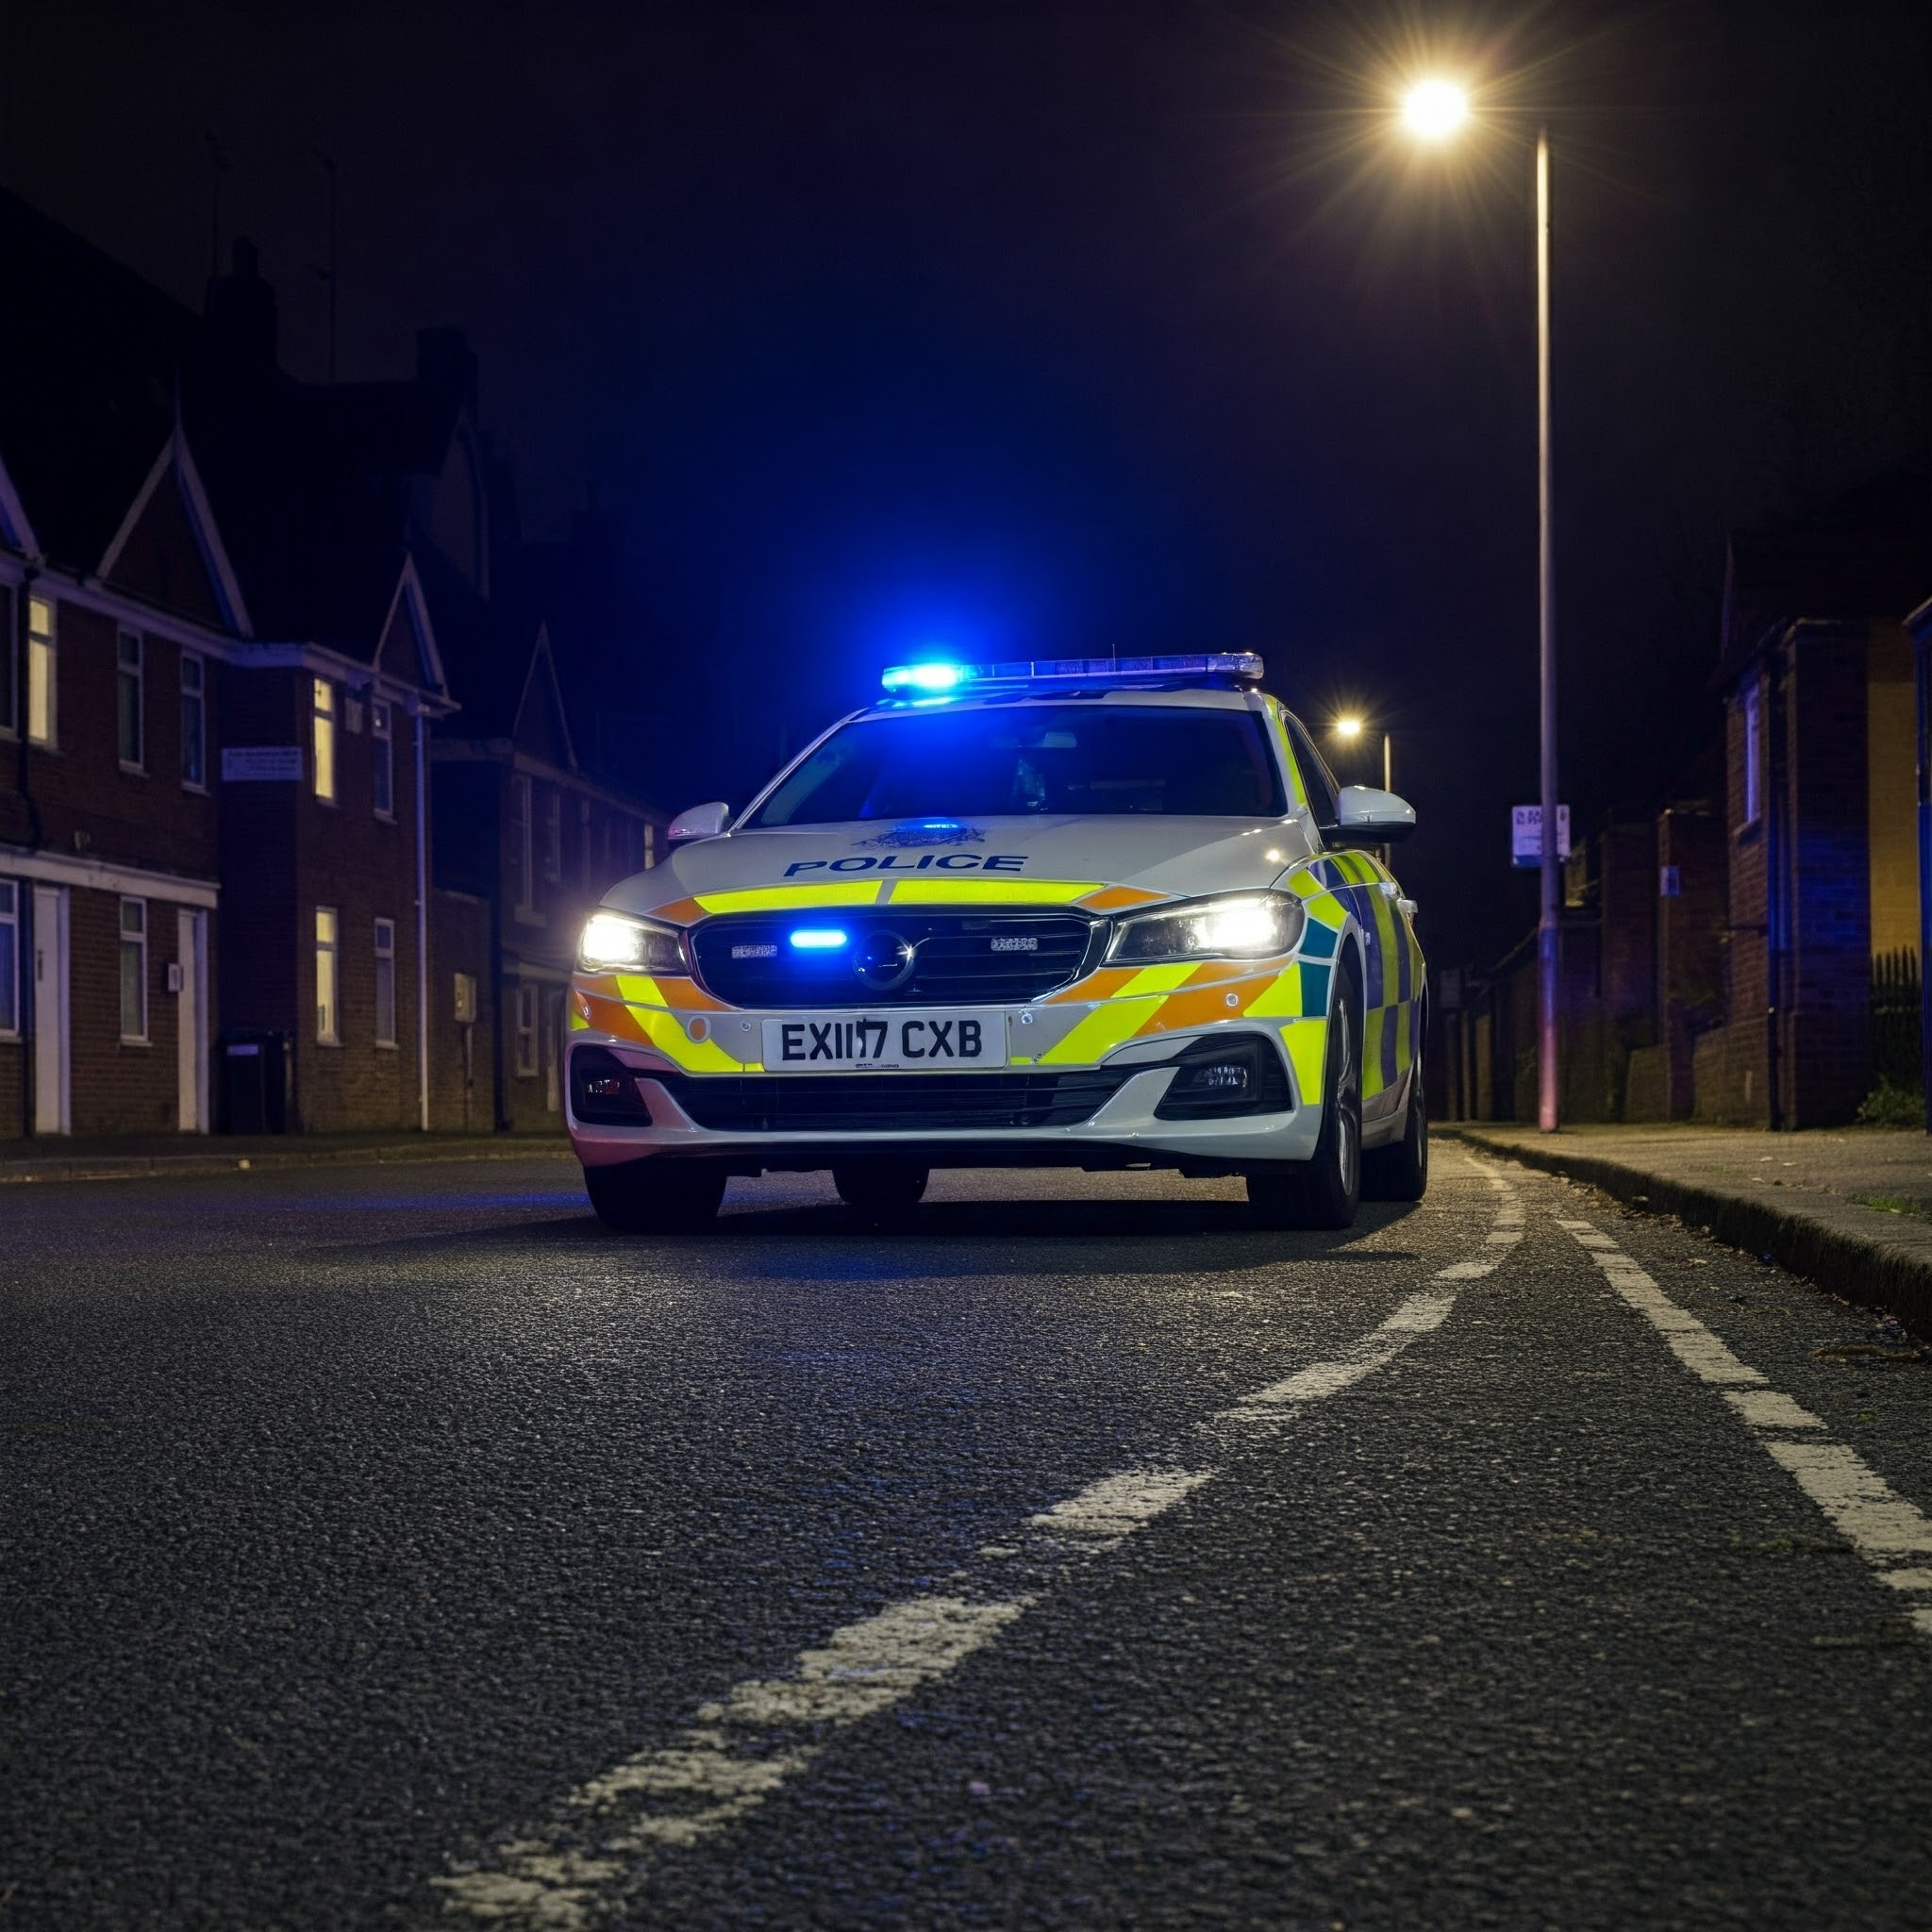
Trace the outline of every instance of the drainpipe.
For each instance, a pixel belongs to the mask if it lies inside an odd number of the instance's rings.
[[[15,723],[17,735],[17,788],[27,816],[29,850],[39,850],[44,842],[43,823],[32,791],[27,712],[28,695],[29,602],[31,587],[40,574],[38,564],[28,561],[15,593],[12,670]],[[31,1137],[35,1131],[38,1019],[37,985],[32,966],[37,942],[31,889],[24,894],[17,931],[25,936],[24,957],[16,965],[22,994],[24,1026],[22,1032],[22,1138]]]
[[[412,707],[414,722],[416,917],[419,1126],[425,1134],[430,1128],[428,907],[425,756],[426,723],[419,698]]]

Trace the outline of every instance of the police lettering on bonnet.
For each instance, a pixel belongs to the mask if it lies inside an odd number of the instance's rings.
[[[1262,1225],[1345,1227],[1361,1193],[1414,1200],[1426,1185],[1427,1134],[1420,1069],[1427,1021],[1426,980],[1410,902],[1374,852],[1413,828],[1413,810],[1389,792],[1338,785],[1301,723],[1260,686],[1264,667],[1251,653],[895,669],[881,699],[823,733],[734,818],[724,806],[701,807],[673,824],[664,861],[613,888],[584,928],[569,1008],[565,1116],[595,1210],[609,1226],[637,1232],[708,1224],[732,1176],[829,1168],[841,1197],[871,1218],[911,1213],[934,1166],[1154,1167],[1190,1176],[1241,1175]]]

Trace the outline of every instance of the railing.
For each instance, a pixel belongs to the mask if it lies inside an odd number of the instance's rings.
[[[1873,957],[1871,981],[1871,1031],[1874,1082],[1913,1093],[1923,1091],[1922,1049],[1921,962],[1916,949],[1904,949]]]

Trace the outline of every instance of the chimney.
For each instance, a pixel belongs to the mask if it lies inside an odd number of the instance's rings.
[[[232,369],[254,375],[271,375],[277,366],[278,334],[277,306],[274,287],[260,275],[258,247],[248,237],[239,236],[233,240],[230,275],[209,278],[205,310],[215,358]]]
[[[477,408],[477,362],[465,332],[457,326],[420,328],[417,335],[417,372],[419,383],[441,401],[464,408],[475,420]]]

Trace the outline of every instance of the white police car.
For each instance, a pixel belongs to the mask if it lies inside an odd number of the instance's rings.
[[[1347,1226],[1360,1194],[1417,1199],[1426,1184],[1427,1137],[1420,1065],[1427,1008],[1412,906],[1370,850],[1411,830],[1414,812],[1391,793],[1336,785],[1304,726],[1260,687],[1261,660],[1245,654],[969,667],[920,664],[887,673],[885,699],[827,730],[735,818],[723,804],[696,808],[673,824],[668,859],[613,889],[585,926],[569,1010],[567,1123],[597,1213],[616,1229],[698,1227],[712,1219],[728,1175],[829,1168],[844,1199],[877,1215],[911,1208],[935,1166],[1163,1167],[1190,1175],[1243,1174],[1257,1219],[1274,1226]]]

